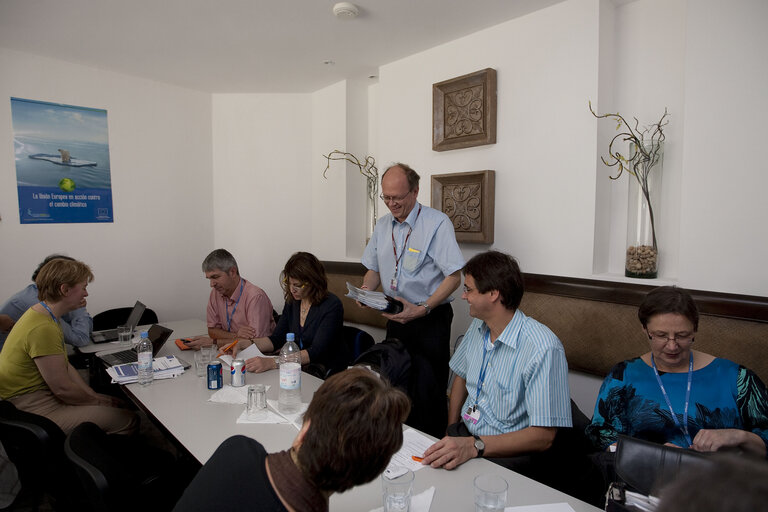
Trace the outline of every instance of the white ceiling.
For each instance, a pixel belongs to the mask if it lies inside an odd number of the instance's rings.
[[[355,20],[341,20],[333,17],[334,0],[121,0],[0,0],[0,47],[64,60],[208,92],[311,92],[341,80],[377,76],[379,66],[480,30],[552,5],[564,0],[356,0],[362,14]],[[332,60],[336,64],[326,65],[325,60]]]

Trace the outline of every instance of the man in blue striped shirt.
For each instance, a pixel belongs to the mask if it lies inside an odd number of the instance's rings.
[[[431,446],[425,453],[423,464],[452,469],[472,458],[484,456],[519,471],[516,461],[521,456],[546,451],[552,446],[558,427],[572,427],[566,358],[561,342],[553,332],[518,309],[524,290],[523,279],[516,259],[494,250],[475,255],[464,267],[465,285],[462,298],[468,302],[473,320],[450,362],[450,367],[456,374],[450,395],[448,435]]]

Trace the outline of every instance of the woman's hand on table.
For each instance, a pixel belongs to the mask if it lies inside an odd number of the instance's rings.
[[[271,357],[254,357],[245,361],[246,369],[250,372],[260,373],[266,371],[276,369],[277,367],[275,358]]]
[[[254,343],[249,339],[239,339],[237,343],[228,350],[224,351],[224,353],[229,353],[232,355],[233,359],[236,358],[237,354],[248,347]]]

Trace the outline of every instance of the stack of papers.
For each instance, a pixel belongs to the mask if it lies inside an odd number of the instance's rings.
[[[153,359],[153,372],[155,380],[174,378],[185,372],[183,366],[175,356],[170,355]],[[112,379],[112,383],[125,384],[133,383],[138,381],[138,363],[129,363],[110,367],[106,370],[108,374]]]
[[[403,310],[403,303],[383,294],[385,293],[360,289],[354,286],[350,282],[345,282],[349,293],[345,295],[373,309],[388,313],[397,314]]]

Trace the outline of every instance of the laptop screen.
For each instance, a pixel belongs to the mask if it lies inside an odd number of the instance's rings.
[[[144,304],[137,300],[126,322],[126,325],[130,325],[133,329],[137,326],[146,308]]]
[[[172,329],[167,328],[159,325],[155,324],[149,328],[148,333],[148,337],[152,343],[153,349],[153,357],[157,355],[159,351],[168,339],[172,333]]]

